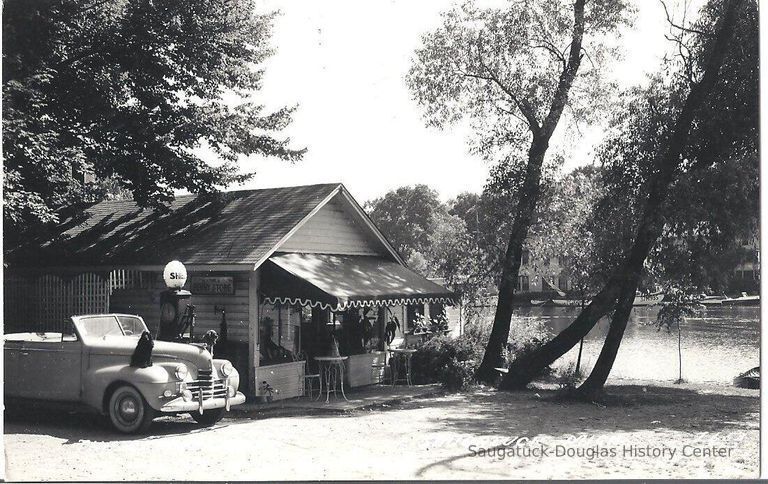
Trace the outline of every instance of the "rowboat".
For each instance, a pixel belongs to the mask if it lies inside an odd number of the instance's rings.
[[[760,366],[751,369],[741,374],[734,378],[733,382],[734,386],[741,387],[741,388],[758,389],[760,388]]]

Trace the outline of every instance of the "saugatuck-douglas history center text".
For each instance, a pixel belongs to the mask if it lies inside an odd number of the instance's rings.
[[[473,444],[468,447],[471,457],[485,457],[498,460],[503,460],[507,458],[539,458],[556,457],[582,458],[590,460],[598,458],[663,458],[672,459],[676,457],[691,458],[707,458],[730,457],[734,449],[730,447],[685,445],[680,448],[674,448],[665,446],[633,445],[603,446],[599,445],[583,446],[569,446],[560,444],[549,446],[543,443],[528,445],[527,439],[516,439],[505,444],[493,447],[481,447]]]

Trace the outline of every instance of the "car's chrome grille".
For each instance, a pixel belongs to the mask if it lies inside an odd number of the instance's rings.
[[[214,379],[212,370],[206,370],[200,369],[198,372],[198,379],[193,381],[186,382],[187,389],[191,391],[196,398],[199,394],[199,392],[202,388],[203,398],[205,400],[212,398],[225,398],[227,390],[225,379]]]

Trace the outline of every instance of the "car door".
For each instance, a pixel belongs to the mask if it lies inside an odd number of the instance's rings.
[[[23,375],[20,368],[20,354],[22,351],[22,341],[4,341],[4,393],[6,397],[21,397],[23,392]]]
[[[22,376],[21,381],[24,387],[20,391],[22,397],[50,400],[71,401],[79,401],[81,394],[81,382],[82,342],[78,339],[61,339],[52,341],[33,341],[25,342],[19,354],[19,369]]]

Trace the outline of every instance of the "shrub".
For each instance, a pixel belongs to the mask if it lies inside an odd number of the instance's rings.
[[[474,374],[483,357],[490,333],[492,323],[488,320],[474,320],[465,324],[462,335],[455,338],[442,335],[435,335],[424,343],[412,357],[412,379],[415,384],[440,383],[449,390],[464,390],[474,382]],[[508,363],[542,345],[553,336],[542,319],[534,318],[518,318],[512,321],[505,357]],[[551,373],[549,366],[543,373]]]
[[[550,340],[553,336],[551,331],[546,325],[544,320],[539,318],[513,318],[507,345],[507,354],[506,356],[508,365],[518,358],[522,357],[536,350]],[[544,375],[553,373],[551,367],[546,367],[542,373]]]
[[[418,384],[439,382],[446,388],[450,390],[463,390],[472,384],[476,368],[482,357],[482,347],[478,348],[473,339],[465,335],[454,338],[442,335],[435,335],[423,344],[412,357],[412,380]]]
[[[583,377],[583,368],[579,368],[578,373],[576,370],[576,362],[570,362],[567,366],[559,370],[556,379],[557,384],[559,385],[561,389],[575,389],[578,385]]]

